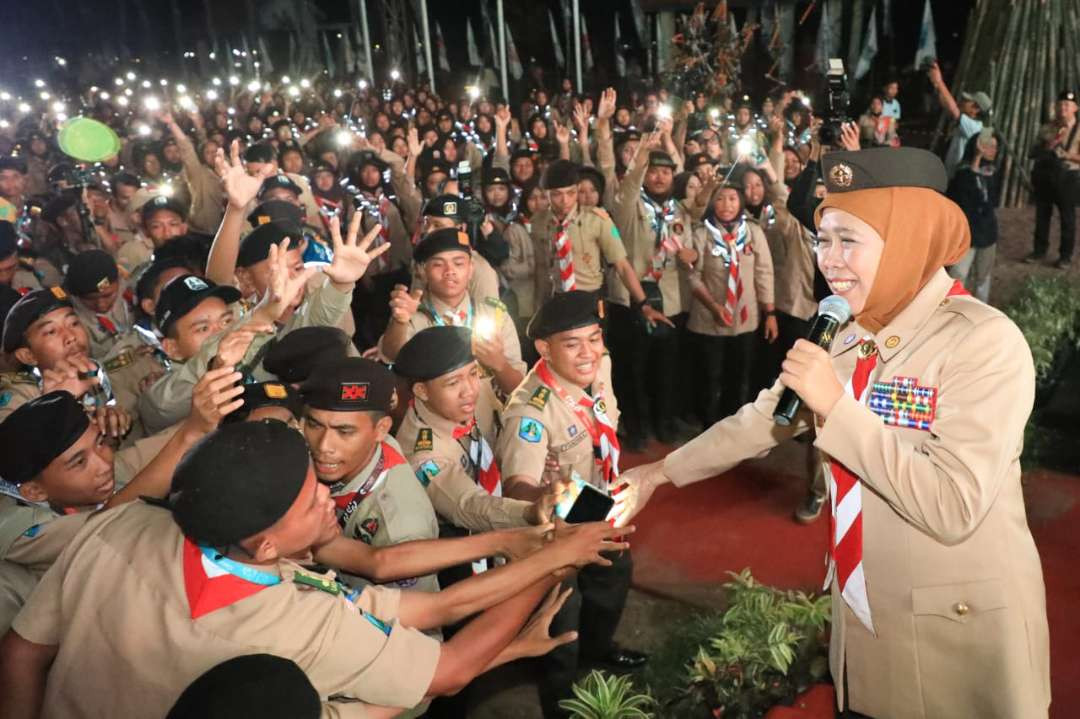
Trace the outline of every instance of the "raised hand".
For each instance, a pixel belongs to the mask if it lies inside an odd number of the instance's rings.
[[[555,585],[534,614],[511,643],[515,656],[522,657],[542,656],[559,646],[575,641],[579,634],[575,631],[569,631],[555,637],[550,636],[551,622],[574,590],[571,586],[562,590],[561,585]]]
[[[617,529],[607,522],[590,522],[570,525],[556,520],[556,533],[554,544],[559,551],[563,552],[564,566],[574,566],[580,568],[590,564],[596,564],[602,566],[611,566],[611,561],[602,556],[602,553],[622,551],[629,548],[629,543],[620,539],[633,533],[636,528],[629,526]]]
[[[657,486],[669,481],[663,473],[663,459],[656,462],[638,466],[621,473],[619,479],[621,483],[610,495],[616,500],[607,518],[617,528],[625,525],[644,508]]]
[[[312,268],[306,268],[292,276],[290,272],[287,255],[292,239],[287,237],[281,244],[271,244],[269,256],[270,282],[266,292],[252,313],[254,323],[263,324],[271,324],[276,322],[282,317],[305,287],[307,282],[314,274],[316,270]]]
[[[568,127],[560,123],[556,123],[555,128],[555,135],[557,142],[561,145],[565,145],[569,144],[571,137],[570,131]]]
[[[372,250],[369,249],[383,227],[376,223],[359,242],[358,238],[363,215],[357,211],[351,219],[345,239],[343,241],[340,230],[340,219],[336,216],[330,219],[330,232],[333,243],[334,258],[331,265],[324,268],[323,272],[332,283],[340,289],[350,291],[352,287],[365,273],[371,262],[390,249],[390,243],[386,242]]]
[[[589,115],[586,111],[585,106],[581,103],[575,101],[573,109],[573,121],[575,126],[580,134],[584,134],[588,132],[589,124]]]
[[[850,151],[858,151],[860,148],[859,135],[859,131],[855,123],[848,122],[841,125],[840,142],[844,149]]]
[[[234,139],[230,147],[230,158],[226,159],[224,149],[220,148],[216,151],[214,159],[215,171],[222,180],[230,207],[240,211],[245,210],[256,197],[265,179],[274,173],[274,167],[269,164],[264,165],[254,177],[248,174],[240,158],[239,141]]]
[[[494,119],[497,129],[501,129],[506,130],[511,123],[512,117],[508,106],[502,105],[494,112]]]
[[[118,439],[126,435],[130,430],[132,423],[132,417],[121,408],[114,406],[97,407],[91,418],[96,424],[101,434],[114,439]]]
[[[424,147],[419,138],[418,130],[414,127],[410,127],[407,134],[407,141],[409,152],[411,157],[416,158],[422,154]]]
[[[616,108],[616,101],[617,97],[615,89],[610,87],[603,91],[601,95],[597,110],[597,118],[603,120],[608,120],[614,115]]]
[[[211,361],[209,366],[215,369],[234,367],[241,363],[256,335],[274,333],[274,327],[272,323],[266,323],[248,322],[226,333],[219,342],[217,353]]]
[[[64,389],[78,399],[100,384],[99,369],[97,365],[87,357],[76,356],[65,360],[60,360],[55,363],[53,369],[42,370],[42,394]],[[79,373],[92,376],[79,377]]]
[[[389,301],[393,321],[402,324],[407,324],[419,308],[420,300],[423,294],[423,289],[417,288],[410,290],[402,284],[396,284],[392,290]]]
[[[209,433],[217,427],[225,416],[242,406],[244,387],[240,382],[243,374],[234,370],[233,366],[226,366],[207,371],[199,380],[193,390],[191,412],[187,421],[195,428],[203,433]]]

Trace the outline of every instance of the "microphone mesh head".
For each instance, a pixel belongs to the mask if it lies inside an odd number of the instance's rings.
[[[819,315],[826,315],[831,317],[836,320],[839,324],[843,324],[849,320],[852,314],[850,306],[847,300],[838,295],[830,295],[822,300],[819,304],[818,311]]]

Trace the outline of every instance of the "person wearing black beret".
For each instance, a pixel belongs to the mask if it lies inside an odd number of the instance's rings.
[[[19,255],[17,236],[14,223],[0,220],[0,285],[11,287],[22,295],[33,290],[42,289],[42,284],[45,274],[35,266],[35,261],[28,258],[24,258]],[[44,259],[39,261],[52,268]]]
[[[420,225],[417,241],[436,230],[452,228],[465,232],[467,227],[464,215],[466,211],[466,201],[459,195],[441,194],[427,200],[423,205],[421,212]],[[491,262],[478,250],[473,255],[474,271],[469,281],[469,293],[477,302],[488,298],[498,299],[500,295],[498,275]],[[484,247],[504,242],[502,235],[493,229],[482,241]],[[412,284],[413,289],[423,289],[426,283],[417,265],[414,265]]]
[[[243,421],[254,422],[265,420],[277,420],[298,429],[303,415],[303,401],[297,389],[290,385],[280,382],[260,382],[242,385],[243,391],[238,398],[242,403],[239,408],[232,411],[225,415],[222,421],[226,423]]]
[[[104,358],[131,327],[134,320],[124,285],[120,279],[118,266],[114,258],[102,250],[87,250],[76,255],[70,263],[64,287],[71,296],[77,314],[89,333],[91,356]]]
[[[32,708],[79,719],[95,716],[166,716],[177,703],[182,710],[207,689],[206,669],[244,655],[268,653],[296,662],[332,715],[337,701],[367,703],[341,705],[350,714],[369,705],[409,709],[431,697],[456,693],[480,673],[513,659],[536,656],[573,640],[573,635],[547,636],[548,621],[566,599],[554,591],[557,568],[605,561],[598,553],[625,550],[627,543],[608,541],[615,530],[601,523],[583,526],[574,535],[555,539],[524,559],[463,582],[450,591],[435,594],[374,585],[354,589],[331,574],[311,571],[289,558],[314,555],[318,562],[393,576],[398,569],[437,566],[434,555],[467,556],[481,545],[509,547],[511,532],[375,550],[340,536],[328,490],[317,481],[303,436],[280,421],[228,423],[196,444],[178,463],[166,501],[138,502],[103,514],[74,539],[40,585],[41,602],[31,602],[15,622],[1,649],[0,680],[7,710],[23,714]],[[474,617],[445,645],[421,632]],[[153,616],[160,632],[131,631],[132,618]],[[546,595],[535,623],[520,631]],[[240,689],[244,680],[231,674],[231,689]],[[50,688],[41,694],[22,689],[46,685]],[[162,651],[161,631],[169,636],[168,651]],[[134,681],[141,691],[127,691]]]
[[[263,361],[263,368],[281,381],[298,388],[312,373],[315,367],[324,362],[355,355],[355,349],[349,336],[337,327],[316,326],[299,328],[280,337],[267,352]]]
[[[545,493],[544,471],[549,456],[557,460],[562,477],[576,475],[606,495],[618,485],[620,445],[616,432],[620,409],[611,385],[611,361],[604,348],[602,327],[606,306],[595,293],[573,290],[553,296],[537,312],[528,325],[528,334],[541,358],[507,401],[495,450],[506,496],[532,502]],[[607,567],[590,567],[566,583],[578,589],[554,621],[560,631],[579,630],[578,645],[555,650],[544,659],[539,695],[545,716],[556,716],[557,702],[570,694],[579,661],[605,661],[626,670],[645,663],[644,655],[617,647],[611,642],[628,592],[632,566],[630,552],[623,552]]]
[[[189,227],[187,219],[188,208],[176,198],[166,195],[157,195],[151,197],[138,208],[140,215],[143,233],[151,241],[153,250],[159,249],[171,239],[187,234]],[[120,251],[121,258],[124,253],[123,246]]]

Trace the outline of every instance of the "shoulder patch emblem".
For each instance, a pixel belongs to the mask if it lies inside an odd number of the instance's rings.
[[[431,451],[433,448],[433,433],[431,429],[425,427],[419,429],[414,446],[414,452],[427,451]]]
[[[134,361],[133,354],[130,350],[124,350],[120,354],[104,363],[105,370],[108,372],[113,372],[131,364]]]
[[[550,389],[541,385],[534,391],[527,404],[540,410],[544,409],[550,397]]]
[[[24,532],[22,536],[29,538],[34,538],[40,533],[42,529],[42,525],[33,525]]]
[[[530,443],[538,443],[542,440],[543,427],[538,421],[529,417],[522,417],[520,421],[519,432],[519,437]]]
[[[487,296],[483,298],[483,302],[488,305],[495,308],[503,311],[507,311],[506,305],[499,299],[495,297]]]
[[[317,577],[298,572],[294,576],[293,580],[295,584],[316,589],[332,595],[337,595],[342,591],[336,581],[323,577]]]
[[[431,460],[427,460],[417,468],[415,473],[422,486],[426,488],[430,484],[431,480],[439,474],[440,470],[436,463]]]
[[[14,394],[10,391],[4,391],[0,393],[0,408],[6,407],[10,402]]]

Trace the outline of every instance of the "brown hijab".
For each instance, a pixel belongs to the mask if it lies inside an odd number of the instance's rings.
[[[884,187],[846,192],[829,192],[815,211],[815,225],[819,226],[825,209],[834,208],[849,212],[874,228],[885,242],[877,274],[863,310],[855,317],[859,325],[875,334],[891,322],[913,299],[939,269],[956,263],[970,248],[970,230],[966,217],[956,204],[934,190],[922,187]]]

